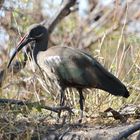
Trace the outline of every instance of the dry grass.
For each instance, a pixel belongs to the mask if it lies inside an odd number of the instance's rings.
[[[104,28],[97,29],[95,34],[102,32],[104,33],[104,36],[95,43],[90,45],[86,50],[97,59],[109,70],[121,80],[126,85],[130,92],[130,97],[127,99],[122,98],[113,96],[103,91],[95,89],[88,89],[84,90],[85,101],[85,105],[84,114],[90,121],[87,120],[88,123],[96,123],[91,119],[94,115],[104,111],[109,107],[116,109],[118,109],[127,104],[139,104],[140,98],[140,87],[139,89],[140,83],[140,56],[139,39],[134,35],[128,35],[125,31],[126,25],[125,21],[124,24],[117,30],[113,32],[109,35],[105,35]],[[12,105],[0,105],[0,139],[17,139],[30,139],[34,134],[38,136],[44,133],[56,123],[57,114],[37,107],[32,107]],[[32,101],[39,101],[44,104],[52,106],[56,106],[59,105],[59,90],[48,81],[45,83],[39,71],[35,69],[32,62],[28,62],[26,68],[22,70],[17,75],[8,74],[4,82],[0,92],[1,98],[16,99]],[[74,14],[74,16],[70,16],[70,19],[66,19],[61,25],[59,25],[52,38],[56,44],[64,45],[64,44],[75,47],[78,47],[78,37],[76,38],[81,32],[78,33],[74,30],[80,28],[75,26],[77,26],[77,19]],[[71,106],[74,110],[75,114],[72,118],[71,122],[75,122],[79,116],[79,97],[75,89],[67,89],[66,94],[66,105]],[[13,46],[18,42],[19,38],[14,38],[9,44]],[[8,55],[0,54],[3,61],[8,59]],[[97,123],[105,123],[100,118]],[[86,24],[83,30],[83,32],[87,30]],[[15,17],[14,19],[18,29],[18,25]],[[68,114],[64,112],[63,116]],[[20,35],[20,31],[18,34]],[[9,52],[9,50],[6,51]]]

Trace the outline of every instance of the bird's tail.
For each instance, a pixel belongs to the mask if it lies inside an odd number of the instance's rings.
[[[129,97],[129,93],[126,87],[125,86],[119,79],[109,72],[101,65],[97,62],[96,65],[97,63],[96,70],[95,69],[97,76],[99,82],[98,83],[97,88],[104,90],[112,94],[113,95],[118,96],[122,96],[126,98]]]

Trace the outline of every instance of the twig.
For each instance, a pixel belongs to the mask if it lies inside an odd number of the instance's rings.
[[[70,108],[66,106],[51,107],[42,105],[38,102],[32,102],[19,100],[9,99],[0,99],[0,104],[14,104],[19,105],[34,106],[40,106],[38,107],[43,108],[57,113],[62,110],[67,110],[67,111],[72,113],[72,112],[71,108]]]
[[[4,1],[4,0],[0,0],[0,10],[3,5]]]
[[[133,85],[128,85],[128,86],[130,89],[134,89],[136,91],[140,92],[140,87]]]
[[[115,120],[119,120],[123,123],[127,121],[127,117],[126,117],[122,114],[121,114],[117,111],[115,110],[110,107],[108,109],[103,112],[111,112]]]

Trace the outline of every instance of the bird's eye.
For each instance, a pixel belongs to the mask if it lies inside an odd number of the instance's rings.
[[[43,27],[39,25],[40,26],[37,26],[31,29],[29,33],[29,37],[34,39],[41,38],[46,32],[46,28]]]
[[[32,30],[30,33],[30,37],[35,38],[41,37],[43,34],[41,31],[37,30]]]

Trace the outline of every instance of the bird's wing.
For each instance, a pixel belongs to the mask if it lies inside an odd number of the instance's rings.
[[[64,60],[63,62],[60,66],[59,68],[60,72],[62,75],[63,79],[70,83],[74,84],[72,85],[80,86],[84,88],[86,87],[91,88],[96,88],[104,90],[114,95],[121,96],[127,96],[128,91],[127,90],[123,83],[116,77],[102,66],[98,61],[88,54],[79,50],[75,50],[74,48],[74,52],[69,50],[67,53],[67,55],[65,55],[66,51],[63,56],[62,54],[61,56],[64,57],[65,62]]]
[[[53,62],[49,63],[53,65],[50,65],[55,68],[55,71],[60,80],[64,82],[62,83],[65,84],[68,86],[84,88],[91,88],[93,87],[104,90],[111,93],[115,95],[120,95],[125,94],[123,93],[128,91],[126,89],[122,82],[112,74],[105,69],[98,61],[91,56],[77,49],[69,48],[65,47],[61,47],[59,48],[55,48],[53,51],[53,48],[49,49],[48,50],[46,56],[47,60],[55,61]]]

